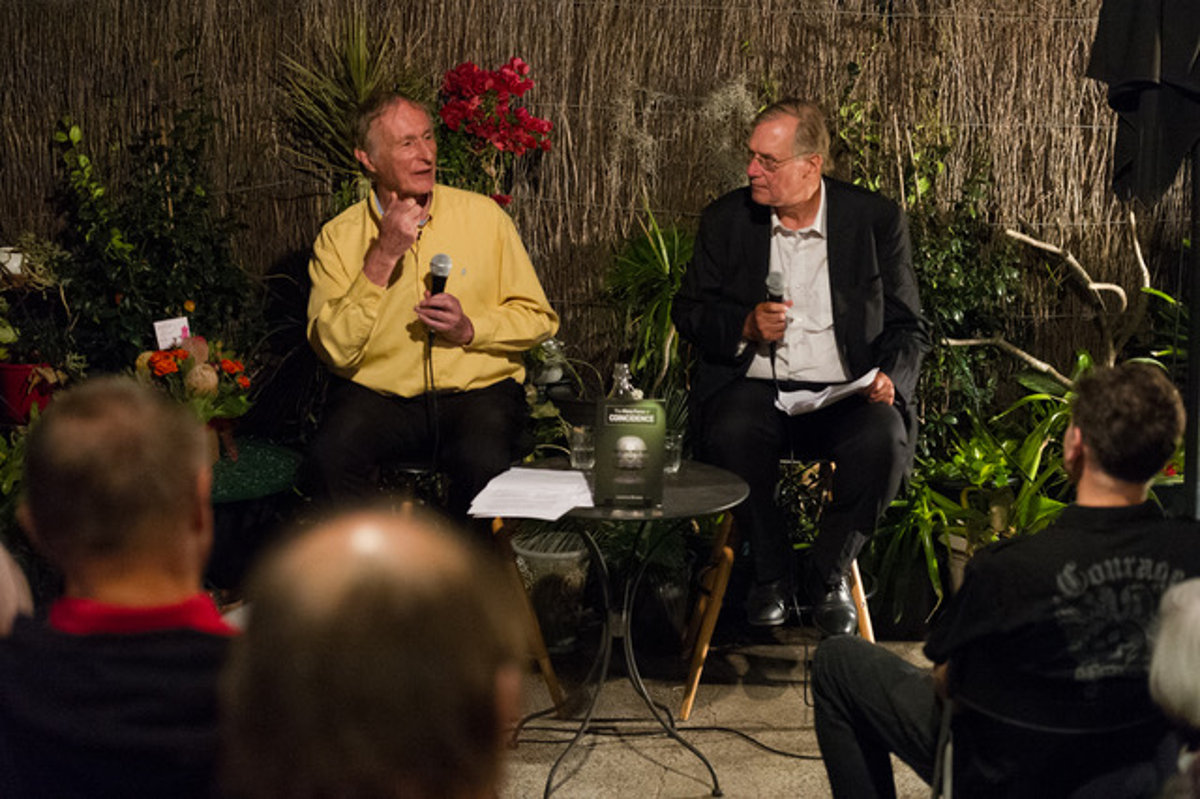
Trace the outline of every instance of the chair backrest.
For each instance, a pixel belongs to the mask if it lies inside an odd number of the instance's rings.
[[[1144,776],[1154,771],[1146,766],[1156,759],[1157,750],[1168,733],[1167,721],[1160,715],[1106,728],[1090,730],[1065,730],[1030,724],[972,707],[960,699],[955,704],[949,724],[953,789],[963,796],[1074,796],[1084,785],[1121,784],[1131,781],[1145,781]],[[1119,793],[1111,795],[1140,795]]]

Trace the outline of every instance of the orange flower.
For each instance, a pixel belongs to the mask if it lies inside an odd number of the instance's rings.
[[[242,375],[237,378],[237,382],[240,387],[247,390],[250,386],[250,382],[249,378],[244,375]]]
[[[149,366],[154,375],[160,377],[179,371],[179,364],[170,351],[156,351],[149,357]]]
[[[223,358],[220,363],[222,370],[231,375],[239,373],[244,370],[244,366],[241,361]]]
[[[183,308],[185,312],[189,313],[194,312],[196,307],[195,302],[191,300],[188,300],[183,303]]]

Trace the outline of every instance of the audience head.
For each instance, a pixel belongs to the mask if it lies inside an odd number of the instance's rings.
[[[91,380],[58,394],[32,428],[27,445],[20,519],[47,557],[69,576],[75,568],[92,562],[151,561],[159,552],[173,559],[186,550],[198,580],[211,543],[210,471],[207,445],[202,426],[187,409],[130,378],[106,377]]]
[[[227,738],[227,774],[231,787],[250,799],[346,796],[367,799],[390,797],[450,797],[462,799],[495,795],[500,779],[505,730],[515,718],[518,703],[522,631],[512,601],[512,580],[505,580],[497,564],[432,518],[361,512],[334,517],[284,546],[253,576],[247,596],[251,613],[243,636],[236,642],[223,684]]]
[[[1150,692],[1155,702],[1170,716],[1191,729],[1200,731],[1200,579],[1191,579],[1176,584],[1163,595],[1160,604],[1149,674]]]
[[[797,120],[793,148],[793,155],[802,155],[815,154],[821,157],[822,171],[828,174],[832,167],[830,156],[830,135],[825,114],[816,104],[793,97],[789,97],[773,103],[765,108],[755,117],[754,126],[782,117],[789,117]]]
[[[1185,414],[1179,393],[1161,368],[1147,363],[1127,362],[1115,367],[1097,369],[1077,381],[1072,409],[1072,429],[1068,430],[1067,451],[1073,436],[1078,435],[1087,453],[1076,456],[1068,452],[1066,458],[1068,471],[1075,478],[1083,465],[1077,458],[1090,456],[1092,464],[1111,477],[1132,484],[1145,484],[1162,469],[1176,449],[1184,430]]]

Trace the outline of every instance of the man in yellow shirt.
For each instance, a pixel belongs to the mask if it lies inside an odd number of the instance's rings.
[[[473,496],[515,458],[526,418],[522,352],[557,332],[558,319],[547,300],[510,217],[490,198],[435,183],[437,149],[431,118],[421,104],[391,92],[368,102],[357,121],[355,155],[372,181],[372,194],[326,224],[313,245],[308,331],[311,346],[338,378],[310,453],[309,472],[317,499],[338,502],[369,494],[378,465],[391,459],[432,460],[449,476],[449,511],[463,517]],[[452,265],[442,291],[437,291],[429,268],[434,257]]]

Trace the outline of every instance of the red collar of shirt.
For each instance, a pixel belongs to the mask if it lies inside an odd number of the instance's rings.
[[[50,608],[48,622],[51,627],[61,632],[80,635],[95,634],[132,634],[174,629],[190,629],[215,635],[233,635],[238,631],[223,620],[215,604],[207,594],[201,593],[175,604],[145,607],[136,607],[115,605],[84,598],[66,597],[58,599]]]

